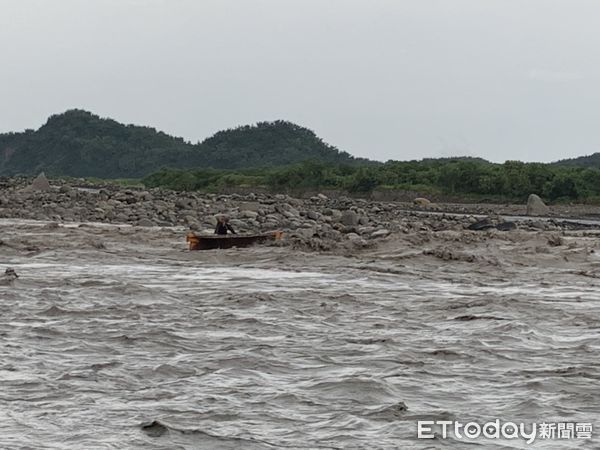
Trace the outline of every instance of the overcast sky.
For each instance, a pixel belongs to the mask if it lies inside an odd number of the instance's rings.
[[[0,132],[39,128],[49,115],[77,107],[124,122],[151,126],[195,142],[225,128],[267,120],[286,119],[312,129],[327,142],[354,155],[383,160],[462,155],[480,156],[495,161],[510,159],[548,161],[600,151],[600,127],[597,120],[600,105],[599,0],[91,0],[0,0]]]

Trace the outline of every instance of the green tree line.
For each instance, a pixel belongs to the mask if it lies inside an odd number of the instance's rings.
[[[163,187],[176,190],[218,190],[225,187],[263,187],[274,191],[330,189],[359,193],[367,193],[375,189],[398,189],[424,192],[516,200],[526,199],[529,194],[536,193],[551,201],[571,201],[600,202],[600,168],[578,167],[549,164],[508,161],[500,165],[476,159],[442,159],[404,162],[392,161],[379,165],[354,165],[309,161],[277,167],[236,170],[204,169],[185,170],[179,169],[163,169],[144,178],[143,183],[150,187]]]

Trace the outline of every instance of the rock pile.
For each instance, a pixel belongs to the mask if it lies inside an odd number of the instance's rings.
[[[396,233],[415,234],[448,230],[463,231],[468,229],[482,231],[510,230],[516,227],[499,222],[497,215],[482,225],[481,218],[465,215],[446,214],[433,211],[411,211],[403,204],[352,199],[346,197],[330,198],[322,194],[304,199],[293,198],[282,194],[233,194],[229,195],[180,192],[157,189],[130,189],[114,186],[77,188],[66,185],[45,190],[23,189],[24,179],[17,179],[0,184],[0,217],[43,220],[55,222],[100,222],[148,227],[157,226],[182,226],[198,232],[212,234],[219,215],[226,214],[235,230],[242,233],[258,233],[279,229],[286,232],[287,243],[317,250],[327,250],[343,244],[352,248],[362,248]],[[560,229],[560,224],[538,221],[519,224],[520,229]]]

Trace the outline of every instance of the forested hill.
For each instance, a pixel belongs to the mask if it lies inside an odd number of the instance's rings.
[[[569,159],[561,160],[554,164],[567,165],[588,167],[600,167],[600,153],[598,152],[587,156],[583,156]]]
[[[346,152],[342,152],[324,142],[310,130],[286,121],[277,121],[273,122],[261,122],[254,126],[244,126],[219,132],[204,141],[200,145],[210,156],[210,166],[218,168],[239,168],[282,165],[309,160],[317,160],[322,162],[335,163],[368,162],[368,160],[355,158]]]
[[[45,124],[37,130],[28,130],[24,132],[0,134],[0,175],[36,174],[44,170],[48,175],[91,176],[105,178],[140,177],[164,167],[185,168],[202,168],[209,167],[228,169],[284,165],[309,160],[337,163],[364,162],[325,143],[310,130],[285,121],[265,122],[219,132],[199,144],[193,144],[148,127],[122,124],[111,119],[106,119],[82,110],[70,110],[64,113],[51,116]]]

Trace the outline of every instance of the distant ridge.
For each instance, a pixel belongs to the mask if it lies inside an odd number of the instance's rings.
[[[356,158],[324,142],[311,130],[286,121],[262,122],[221,131],[197,144],[192,144],[181,138],[174,137],[150,127],[123,124],[108,118],[103,118],[84,110],[74,109],[50,117],[44,125],[37,130],[28,130],[24,132],[0,134],[0,175],[36,174],[42,171],[51,176],[65,175],[69,176],[111,178],[142,177],[163,167],[185,168],[204,167],[231,169],[282,165],[310,160],[338,163],[370,162],[365,159]]]
[[[600,152],[597,152],[590,155],[573,158],[561,160],[558,161],[554,164],[565,165],[579,166],[590,167],[600,167]]]

